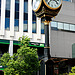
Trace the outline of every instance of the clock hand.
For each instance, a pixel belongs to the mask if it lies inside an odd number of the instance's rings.
[[[55,0],[52,0],[56,2],[57,5],[59,3]]]
[[[49,5],[52,0],[49,0],[48,3]]]

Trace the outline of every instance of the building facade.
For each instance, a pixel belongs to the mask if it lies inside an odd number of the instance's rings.
[[[40,56],[44,54],[43,52],[44,48],[45,39],[44,30],[44,24],[42,23],[42,19],[39,18],[35,16],[35,14],[33,10],[32,9],[32,0],[0,0],[0,56],[2,56],[4,52],[9,52],[12,57],[13,53],[17,52],[17,48],[20,47],[17,45],[19,45],[18,41],[19,37],[26,36],[26,35],[29,36],[30,40],[30,44],[29,46],[37,47],[38,49],[38,55]],[[75,38],[74,40],[75,34],[74,36],[75,32],[75,0],[63,0],[63,4],[60,12],[56,18],[52,18],[52,22],[49,25],[49,30],[50,34],[49,32],[50,38],[50,54],[53,59],[52,60],[56,57],[57,58],[65,58],[69,59],[71,58],[75,58],[75,45],[74,47],[75,43]],[[38,75],[40,75],[39,72]],[[1,69],[2,71],[2,68]]]

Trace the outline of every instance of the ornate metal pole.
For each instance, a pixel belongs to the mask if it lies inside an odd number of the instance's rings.
[[[44,61],[48,61],[46,60],[50,59],[50,51],[49,38],[49,25],[50,21],[45,20],[44,22],[45,28],[45,41],[44,54],[44,58],[45,56]]]

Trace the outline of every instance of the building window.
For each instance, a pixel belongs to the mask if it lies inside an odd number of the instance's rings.
[[[44,22],[43,24],[41,20],[41,34],[44,34]]]
[[[71,24],[70,25],[70,31],[75,31],[75,25]]]
[[[63,29],[63,23],[58,22],[58,29]]]
[[[8,30],[9,30],[10,26],[10,18],[5,18],[5,29]]]
[[[6,4],[5,15],[5,29],[8,30],[10,29],[10,1],[12,0],[6,0]]]
[[[62,1],[67,1],[71,2],[71,0],[64,0]]]
[[[64,23],[62,22],[63,23],[59,22],[53,22],[55,21],[51,22],[51,28],[52,30],[56,30],[57,29],[58,31],[59,29],[68,31],[75,32],[75,24]],[[55,29],[55,28],[56,28],[56,29]]]
[[[32,24],[32,33],[36,33],[36,21],[33,21]]]
[[[0,1],[0,30],[1,28],[1,0]]]
[[[57,22],[52,21],[51,23],[51,27],[56,27],[57,29]]]
[[[36,16],[34,11],[32,11],[32,33],[36,33]]]
[[[15,21],[15,29],[13,30],[18,31],[19,31],[19,19],[15,19],[14,23]]]
[[[69,30],[69,24],[65,23],[64,24],[64,30]]]
[[[6,10],[10,10],[10,0],[6,0]]]
[[[0,10],[1,8],[1,0],[0,1]]]
[[[72,0],[62,0],[65,1],[72,2]]]
[[[58,30],[57,27],[57,25],[58,27],[57,22],[52,21],[51,24],[52,29],[54,30]]]
[[[23,27],[23,32],[28,32],[28,0],[24,0],[24,14]]]
[[[14,31],[19,31],[19,0],[15,0],[15,13],[14,26]]]

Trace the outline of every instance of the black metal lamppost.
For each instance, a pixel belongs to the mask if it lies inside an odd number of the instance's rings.
[[[45,41],[44,54],[44,58],[43,59],[45,62],[49,60],[47,59],[50,59],[51,55],[50,57],[50,51],[49,38],[49,23],[52,21],[51,18],[55,17],[59,12],[61,8],[62,4],[62,0],[32,0],[32,6],[33,10],[35,13],[37,17],[42,18],[43,21],[45,26]],[[44,74],[46,75],[46,73]]]

